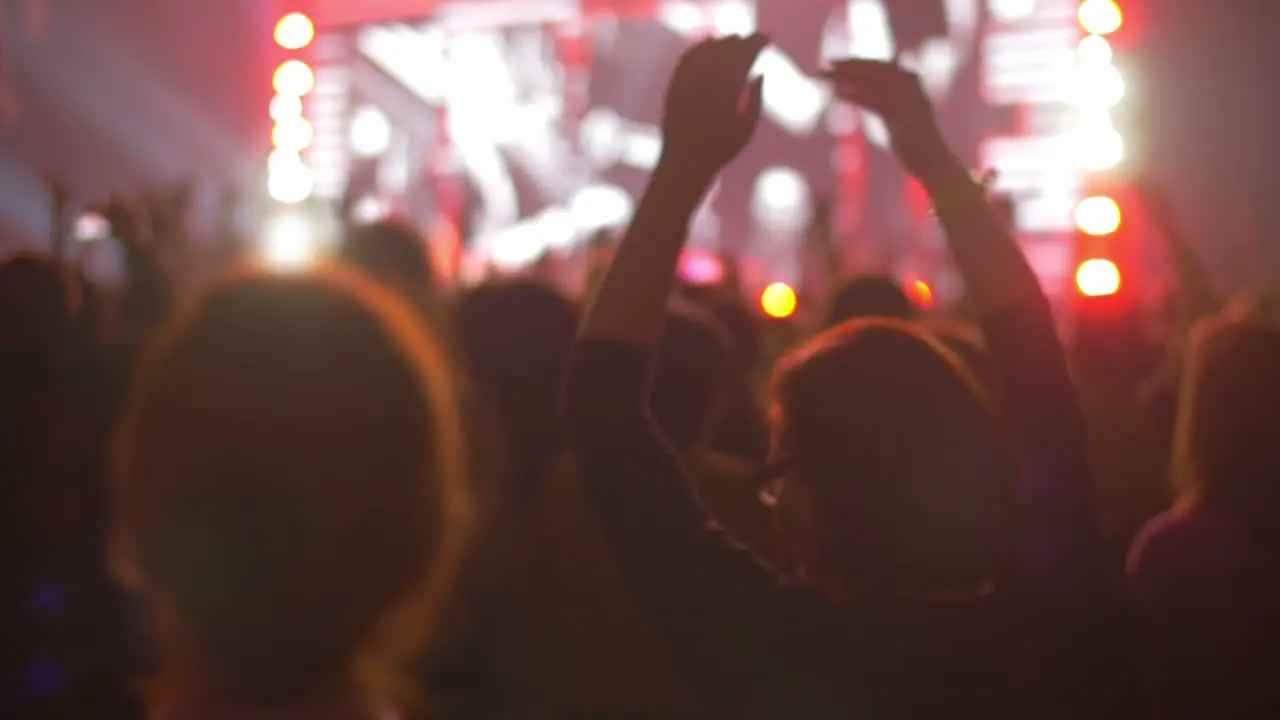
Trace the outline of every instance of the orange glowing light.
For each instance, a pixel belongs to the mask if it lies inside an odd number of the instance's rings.
[[[934,299],[934,294],[932,289],[929,284],[922,280],[916,280],[910,286],[912,291],[913,299],[918,307],[925,308],[933,307]]]

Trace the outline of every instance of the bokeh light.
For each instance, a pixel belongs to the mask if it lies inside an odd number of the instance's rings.
[[[392,142],[392,127],[389,119],[383,111],[373,105],[363,105],[353,113],[349,130],[352,151],[359,157],[377,157],[386,152]]]
[[[934,302],[934,294],[933,290],[929,284],[922,280],[916,280],[908,285],[909,292],[914,303],[918,307],[927,309],[933,306]]]
[[[797,299],[795,291],[788,285],[782,282],[775,282],[766,287],[761,294],[761,307],[765,314],[773,318],[782,319],[789,317],[794,314],[797,306]]]
[[[1121,275],[1116,265],[1109,260],[1096,258],[1083,262],[1078,268],[1075,278],[1078,289],[1084,295],[1090,297],[1100,297],[1114,294],[1119,290],[1121,282]]]
[[[298,97],[304,96],[314,88],[315,82],[315,76],[310,66],[301,61],[295,59],[285,61],[276,70],[273,77],[273,88],[280,95]]]
[[[275,95],[271,101],[269,107],[269,113],[272,120],[279,121],[289,118],[300,117],[303,113],[303,103],[300,97],[289,95]]]
[[[1122,220],[1121,209],[1114,199],[1106,196],[1092,196],[1081,200],[1076,209],[1075,218],[1078,228],[1086,234],[1094,236],[1101,236],[1113,233],[1120,227]]]
[[[284,118],[275,124],[272,133],[272,140],[275,147],[287,151],[300,151],[310,146],[314,137],[314,131],[312,125],[307,119],[300,117]]]
[[[315,26],[308,16],[300,12],[291,12],[282,17],[275,26],[274,37],[277,44],[283,48],[290,50],[295,50],[303,48],[310,44],[315,36]]]
[[[1112,62],[1114,54],[1110,42],[1104,37],[1097,35],[1087,35],[1079,43],[1077,47],[1077,59],[1080,64],[1094,66],[1106,65]]]
[[[1081,5],[1078,11],[1078,18],[1081,26],[1088,33],[1099,35],[1105,35],[1116,32],[1123,23],[1123,15],[1120,8],[1114,0],[1086,0]]]
[[[300,161],[295,164],[282,162],[274,165],[269,165],[267,187],[269,196],[278,202],[290,204],[304,201],[311,195],[314,189],[314,176],[309,167]]]

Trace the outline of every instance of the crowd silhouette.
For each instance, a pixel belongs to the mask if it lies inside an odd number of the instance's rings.
[[[901,164],[928,192],[966,291],[963,311],[918,308],[893,277],[873,272],[843,280],[814,328],[755,316],[731,277],[714,289],[682,284],[676,271],[693,215],[716,180],[751,140],[760,114],[762,82],[749,74],[768,37],[706,39],[684,53],[666,89],[662,156],[625,232],[592,269],[580,299],[534,277],[502,277],[463,289],[446,280],[414,227],[395,220],[347,227],[332,263],[288,273],[245,261],[194,274],[185,240],[186,190],[104,208],[126,257],[124,288],[108,295],[59,254],[23,254],[0,261],[0,718],[454,718],[676,717],[755,718],[1254,718],[1275,715],[1280,701],[1280,329],[1265,299],[1224,302],[1209,288],[1156,185],[1142,187],[1180,274],[1179,294],[1156,339],[1138,323],[1075,330],[1068,342],[999,205],[946,145],[918,77],[890,62],[836,61],[825,77],[837,97],[882,116]]]

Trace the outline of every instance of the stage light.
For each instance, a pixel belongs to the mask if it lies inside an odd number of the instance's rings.
[[[314,176],[310,169],[304,164],[299,162],[295,164],[283,165],[269,168],[267,186],[270,197],[279,202],[288,204],[299,203],[311,196],[314,187]]]
[[[748,35],[755,31],[755,19],[753,9],[747,4],[738,0],[724,0],[712,13],[712,22],[717,34],[722,36],[731,35]]]
[[[1095,258],[1083,262],[1078,268],[1075,278],[1077,287],[1082,294],[1089,297],[1098,297],[1112,295],[1119,291],[1121,283],[1121,276],[1116,264],[1108,260]]]
[[[297,272],[307,269],[317,261],[319,252],[315,235],[315,231],[305,219],[296,215],[288,214],[271,218],[264,226],[262,245],[259,249],[262,262],[271,269],[286,272]]]
[[[1086,127],[1079,132],[1078,138],[1077,157],[1083,170],[1106,170],[1119,164],[1124,159],[1124,139],[1114,127]]]
[[[363,105],[352,116],[350,127],[350,141],[353,153],[359,157],[376,157],[384,154],[391,144],[392,130],[389,119],[383,111],[371,105]]]
[[[289,118],[293,118],[300,117],[303,113],[303,104],[300,97],[284,95],[275,95],[269,106],[269,113],[272,120],[279,121]]]
[[[634,201],[626,191],[614,185],[598,184],[582,188],[570,201],[568,209],[578,230],[588,232],[606,228],[622,226],[627,222],[634,210]]]
[[[762,171],[756,182],[751,203],[751,208],[757,221],[768,227],[781,230],[803,225],[808,220],[809,204],[809,188],[803,176],[797,171],[789,167],[773,166]]]
[[[702,30],[705,24],[705,20],[702,10],[695,4],[686,0],[667,0],[659,4],[658,11],[658,21],[669,29],[678,34],[685,36],[693,35]]]
[[[1116,32],[1123,23],[1123,15],[1118,5],[1112,0],[1086,0],[1079,6],[1078,17],[1080,24],[1086,32],[1098,35],[1106,35]]]
[[[1036,9],[1036,0],[991,0],[989,7],[993,15],[1003,22],[1013,22],[1023,20],[1033,15]]]
[[[292,59],[284,62],[276,70],[273,77],[273,86],[276,92],[280,95],[296,97],[300,98],[308,93],[315,87],[315,76],[310,66],[300,60]]]
[[[717,285],[724,281],[725,273],[725,267],[720,258],[710,253],[694,249],[688,249],[682,254],[678,267],[678,274],[683,281],[691,285],[702,286]]]
[[[784,282],[775,282],[766,287],[762,292],[760,301],[762,310],[770,317],[778,319],[785,319],[794,314],[797,304],[797,297],[793,289]]]
[[[78,242],[85,243],[95,242],[109,238],[112,232],[112,225],[101,213],[89,212],[82,215],[74,222],[73,235]]]
[[[284,150],[298,152],[310,146],[314,137],[314,131],[312,125],[307,119],[300,117],[293,117],[277,122],[272,131],[272,140],[275,147]]]
[[[385,202],[374,196],[366,196],[361,198],[352,205],[350,212],[351,220],[359,224],[372,224],[384,219],[389,212]]]
[[[315,30],[314,25],[308,16],[299,12],[291,12],[280,19],[275,27],[274,38],[277,44],[283,48],[290,50],[297,50],[305,47],[311,43],[315,36]]]
[[[1120,227],[1122,220],[1122,215],[1120,207],[1112,198],[1104,196],[1092,196],[1081,200],[1076,209],[1075,216],[1077,227],[1087,235],[1098,236],[1108,235],[1115,232]]]
[[[1101,66],[1110,64],[1115,56],[1110,43],[1107,39],[1099,35],[1091,35],[1084,36],[1077,46],[1077,59],[1082,65],[1093,66]]]
[[[933,306],[934,302],[934,294],[930,285],[922,280],[916,280],[908,286],[913,300],[917,307],[924,308],[929,308]]]
[[[1124,97],[1126,90],[1125,82],[1118,69],[1111,64],[1092,66],[1083,66],[1078,69],[1076,78],[1077,102],[1081,107],[1094,107],[1109,108],[1118,104]]]

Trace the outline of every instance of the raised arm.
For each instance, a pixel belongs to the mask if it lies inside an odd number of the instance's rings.
[[[811,617],[804,592],[780,592],[778,580],[748,552],[731,544],[711,523],[698,502],[680,457],[674,453],[646,412],[650,377],[679,255],[692,214],[717,172],[741,150],[752,134],[760,110],[760,83],[747,84],[748,72],[765,39],[755,36],[707,41],[692,48],[680,62],[667,93],[663,156],[583,324],[569,367],[565,391],[566,424],[582,476],[584,490],[635,590],[644,598],[682,655],[709,685],[702,690],[748,703],[754,689],[768,689],[780,666],[793,668],[800,662],[787,643]],[[779,613],[798,621],[778,623]]]
[[[664,145],[662,155],[615,256],[611,271],[607,274],[582,325],[582,338],[616,340],[652,349],[658,343],[677,264],[691,218],[720,170],[741,152],[753,134],[760,115],[761,81],[746,84],[751,65],[768,41],[762,34],[745,38],[733,37],[704,42],[691,49],[683,58],[668,87],[662,128]]]
[[[1057,567],[1092,537],[1092,484],[1088,469],[1083,421],[1049,304],[1007,224],[985,196],[985,190],[948,148],[938,129],[932,108],[915,75],[891,63],[853,60],[838,62],[829,74],[840,96],[880,114],[889,126],[896,154],[929,191],[1000,378],[1002,406],[1017,434],[1024,464],[1025,500],[1030,517],[1031,540],[1040,568]]]

